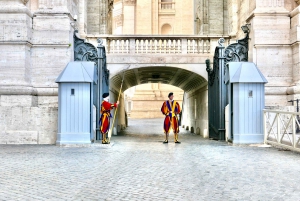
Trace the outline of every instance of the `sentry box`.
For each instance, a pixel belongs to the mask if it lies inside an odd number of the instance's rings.
[[[228,114],[229,118],[229,131],[227,131],[228,135],[228,140],[230,140],[235,144],[259,144],[264,142],[263,125],[263,110],[265,106],[265,85],[267,81],[263,75],[254,63],[248,62],[231,62],[226,65],[225,74],[225,83],[227,87],[227,98],[229,105],[229,110]]]
[[[58,104],[58,129],[56,145],[73,144],[90,144],[93,137],[93,94],[93,85],[97,83],[97,77],[96,70],[94,62],[69,62],[65,68],[56,80],[59,85]]]

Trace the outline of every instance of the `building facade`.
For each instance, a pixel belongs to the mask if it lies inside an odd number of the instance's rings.
[[[300,9],[298,0],[154,0],[96,0],[92,1],[82,0],[1,0],[0,5],[0,50],[1,54],[0,63],[0,144],[55,144],[57,131],[58,86],[55,80],[67,63],[73,60],[73,30],[78,29],[81,37],[93,42],[94,38],[115,35],[134,35],[203,36],[208,38],[219,37],[227,37],[230,43],[244,36],[240,29],[241,25],[248,24],[250,28],[249,55],[249,60],[255,63],[265,76],[268,81],[266,88],[266,107],[283,107],[291,104],[287,101],[299,98],[300,92],[300,56],[299,52],[300,30]],[[205,108],[195,109],[195,104],[204,105],[208,104],[206,100],[207,88],[201,87],[186,95],[189,114],[187,115],[189,127],[199,128],[205,131],[206,120],[195,114],[204,113]],[[121,112],[117,126],[122,127],[124,112]],[[212,59],[214,51],[210,51],[208,57]],[[197,122],[202,122],[201,126],[197,126]],[[210,45],[215,46],[217,41]],[[163,53],[160,58],[166,57]],[[113,94],[118,93],[112,89]],[[204,63],[204,58],[200,63]]]

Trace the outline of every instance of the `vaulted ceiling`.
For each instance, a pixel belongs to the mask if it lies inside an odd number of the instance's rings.
[[[140,84],[151,83],[158,83],[169,84],[180,88],[187,92],[191,91],[198,88],[206,85],[207,81],[201,76],[193,72],[184,69],[172,67],[161,67],[158,66],[154,67],[148,67],[132,69],[124,71],[124,81],[123,85],[122,90],[123,91],[129,88]],[[116,75],[111,78],[111,83],[116,90],[120,88],[123,76],[123,72]]]

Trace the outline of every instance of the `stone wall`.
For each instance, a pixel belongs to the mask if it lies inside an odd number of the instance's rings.
[[[86,6],[87,10],[87,33],[90,34],[111,34],[112,30],[111,25],[113,17],[112,14],[113,4],[113,0],[94,0],[92,1],[88,1]]]
[[[179,88],[171,85],[162,84],[158,83],[153,83],[149,84],[144,84],[136,86],[134,92],[132,93],[125,92],[126,96],[125,104],[128,104],[128,101],[131,105],[130,110],[126,106],[128,115],[131,118],[162,118],[163,116],[161,112],[161,107],[164,101],[168,100],[168,94],[173,91],[174,95],[174,100],[178,101],[181,107],[182,105],[183,95],[184,91]],[[130,101],[126,100],[131,96]]]
[[[250,30],[249,51],[249,61],[256,63],[258,67],[262,72],[269,82],[266,85],[266,106],[288,105],[287,101],[297,96],[294,92],[294,88],[290,89],[290,85],[295,85],[295,80],[300,80],[297,78],[295,79],[296,70],[294,61],[298,60],[293,55],[293,51],[299,51],[295,48],[296,40],[291,40],[299,23],[298,22],[294,24],[290,17],[290,12],[297,7],[295,1],[289,0],[268,1],[260,0],[248,0],[242,1],[228,0],[228,4],[232,9],[237,4],[237,38],[243,38],[244,34],[240,28],[243,24],[249,23]],[[235,24],[234,19],[231,19],[231,24]],[[299,55],[296,56],[298,59]]]
[[[181,124],[183,128],[180,129],[185,129],[190,131],[193,133],[198,134],[204,137],[204,138],[208,138],[208,95],[207,86],[205,86],[193,92],[189,93],[185,93],[183,103],[183,120],[184,120]]]
[[[69,61],[73,60],[73,33],[75,24],[72,25],[75,15],[78,15],[78,0],[54,0],[50,1],[46,0],[34,0],[29,2],[18,0],[0,1],[0,23],[4,26],[0,26],[0,51],[3,56],[0,63],[0,133],[0,144],[54,144],[56,140],[57,128],[57,113],[58,107],[56,78]]]
[[[0,5],[0,51],[1,55],[0,64],[0,143],[47,144],[54,144],[56,139],[57,119],[57,90],[56,78],[69,61],[73,61],[73,32],[75,28],[79,28],[81,36],[88,34],[111,34],[112,0],[97,0],[93,1],[81,0],[32,0],[28,1],[16,0],[1,0]],[[250,22],[249,61],[256,63],[269,82],[266,86],[266,106],[289,105],[288,100],[300,98],[299,31],[299,1],[289,0],[241,0],[221,0],[175,1],[175,9],[164,13],[159,11],[159,1],[143,1],[123,0],[121,6],[134,6],[134,14],[130,13],[130,20],[133,16],[135,21],[130,24],[131,33],[152,34],[159,34],[161,26],[169,21],[171,24],[175,34],[194,34],[196,10],[193,6],[200,4],[199,15],[202,21],[202,33],[208,35],[231,35],[232,39],[243,38],[245,34],[240,30],[240,26]],[[207,123],[207,91],[205,87],[195,92],[186,94],[185,113],[188,120],[185,125],[202,135],[206,135]],[[124,105],[116,124],[124,128],[125,118]],[[119,13],[119,22],[123,25],[126,13]],[[73,19],[76,15],[78,15],[76,23]],[[129,59],[128,55],[119,58]],[[115,100],[117,92],[113,91],[114,96]],[[197,55],[197,59],[204,59]]]

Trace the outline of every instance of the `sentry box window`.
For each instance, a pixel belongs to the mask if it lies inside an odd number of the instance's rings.
[[[251,90],[248,91],[248,96],[249,98],[253,98],[253,91]]]
[[[75,89],[71,89],[71,95],[75,95]]]

